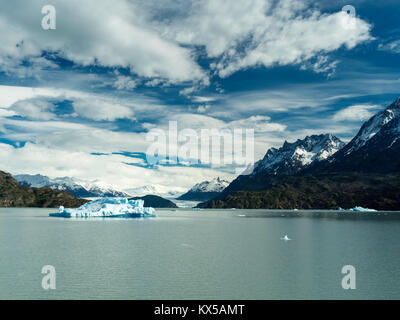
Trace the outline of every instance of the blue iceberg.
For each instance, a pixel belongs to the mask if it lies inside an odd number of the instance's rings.
[[[365,208],[358,206],[355,207],[347,210],[340,207],[339,206],[338,211],[344,211],[361,212],[377,212],[377,210],[373,209]]]
[[[121,217],[126,218],[149,217],[155,217],[155,209],[150,207],[144,207],[144,201],[140,199],[138,200],[129,200],[126,198],[119,198],[101,198],[87,203],[75,209],[60,207],[58,213],[50,213],[50,216],[57,217],[65,217],[69,218],[73,217],[77,218],[98,217]]]
[[[357,206],[351,209],[350,210],[350,211],[359,212],[374,212],[378,211],[374,209],[365,208]]]

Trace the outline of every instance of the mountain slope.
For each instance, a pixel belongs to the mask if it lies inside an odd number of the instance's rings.
[[[325,134],[323,135],[319,135],[307,136],[305,139],[301,140],[300,139],[293,143],[289,143],[286,141],[280,149],[272,148],[268,150],[264,158],[255,164],[254,170],[252,174],[253,176],[260,173],[265,173],[277,175],[290,175],[298,172],[315,161],[322,161],[333,155],[344,146],[344,143],[338,138],[330,134]]]
[[[400,97],[388,107],[374,116],[362,125],[358,133],[345,147],[338,152],[327,162],[319,164],[309,168],[308,172],[312,173],[325,172],[346,172],[385,173],[400,172]]]
[[[301,140],[300,139],[293,143],[285,142],[282,147],[278,149],[274,148],[269,149],[263,159],[257,162],[251,175],[243,175],[236,178],[216,199],[221,199],[230,193],[240,190],[248,190],[253,191],[264,190],[273,183],[280,181],[282,176],[297,174],[314,163],[321,162],[326,160],[340,150],[345,145],[340,139],[330,134],[308,136]]]
[[[81,199],[77,199],[72,195],[65,191],[56,191],[49,188],[31,188],[20,185],[10,174],[0,171],[0,207],[57,207],[61,205],[68,207],[77,207],[87,202],[86,200]]]
[[[205,181],[197,184],[192,187],[189,191],[177,198],[177,200],[203,201],[209,200],[215,197],[221,193],[229,184],[229,181],[223,180],[219,178],[214,179],[210,181]]]
[[[35,175],[28,175],[25,174],[21,175],[14,175],[14,178],[22,185],[29,187],[39,188],[46,187],[50,188],[54,190],[66,191],[70,193],[76,197],[82,198],[87,197],[125,197],[129,195],[123,192],[117,191],[111,187],[102,185],[98,182],[92,182],[80,181],[72,178],[66,177],[56,178],[52,179],[48,177],[39,174]]]
[[[260,208],[277,209],[326,209],[351,208],[358,206],[380,210],[400,210],[400,174],[353,174],[352,173],[339,175],[317,175],[319,176],[308,175],[286,176],[276,183],[272,183],[270,187],[264,190],[256,191],[235,191],[225,196],[225,198],[218,200],[213,200],[203,206],[214,208],[262,209]]]

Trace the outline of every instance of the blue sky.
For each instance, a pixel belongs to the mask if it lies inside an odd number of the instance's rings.
[[[296,0],[198,1],[139,1],[134,0],[102,1],[17,1],[3,3],[0,15],[0,138],[0,169],[13,173],[39,173],[53,177],[68,176],[110,184],[122,190],[151,184],[163,190],[184,190],[194,184],[218,176],[231,179],[235,176],[230,167],[180,164],[152,166],[147,164],[144,155],[149,145],[145,135],[152,129],[167,129],[169,121],[177,121],[179,129],[230,128],[255,128],[255,160],[264,155],[268,148],[312,134],[332,133],[346,141],[352,138],[364,121],[394,100],[400,93],[400,29],[398,22],[400,7],[397,1],[306,1]],[[56,8],[56,30],[43,30],[41,8],[50,3]],[[355,18],[341,11],[344,5],[352,5],[356,11]]]

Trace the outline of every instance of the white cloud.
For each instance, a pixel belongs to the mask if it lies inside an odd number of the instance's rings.
[[[201,105],[197,107],[196,111],[199,113],[203,113],[207,112],[210,108],[210,106],[205,104],[206,105]]]
[[[204,45],[209,56],[220,60],[212,66],[221,77],[226,77],[237,71],[250,67],[301,64],[316,56],[334,51],[343,46],[350,49],[363,42],[372,39],[370,32],[371,27],[367,22],[342,12],[323,14],[311,7],[309,1],[291,0],[281,0],[277,1],[269,0],[227,1],[210,0],[199,2],[192,1],[192,9],[188,15],[180,20],[171,21],[165,28],[169,37],[181,43],[186,44]],[[162,24],[159,30],[165,30]]]
[[[214,97],[213,97],[193,96],[195,97],[192,97],[193,102],[202,103],[212,102],[218,99]]]
[[[119,75],[113,84],[113,87],[119,90],[130,90],[134,88],[138,85],[138,82],[132,79],[131,77]]]
[[[32,1],[14,0],[3,4],[0,14],[0,29],[8,31],[0,33],[0,64],[3,69],[11,70],[24,60],[28,58],[39,57],[43,50],[57,52],[62,56],[84,66],[91,65],[99,65],[109,67],[123,67],[130,68],[132,72],[144,77],[159,77],[168,79],[172,81],[197,81],[206,79],[205,74],[193,59],[191,51],[163,38],[146,20],[141,8],[137,5],[127,0],[119,0],[112,3],[108,1],[89,0],[83,3],[77,0],[64,1],[60,0],[55,0],[51,3],[57,10],[57,30],[44,31],[40,26],[42,1]]]
[[[73,102],[73,107],[75,111],[79,116],[98,121],[105,120],[109,121],[113,121],[117,119],[127,118],[134,119],[133,113],[132,109],[126,106],[119,104],[115,102],[97,98],[92,99],[78,99]]]
[[[355,105],[348,107],[339,111],[333,116],[333,120],[338,121],[364,121],[372,117],[381,107],[377,105]]]
[[[333,76],[334,72],[335,74],[336,67],[339,63],[339,61],[337,60],[331,60],[328,56],[324,56],[323,55],[316,57],[315,61],[309,60],[310,61],[305,61],[301,67],[301,69],[310,69],[317,73],[325,73],[329,77]]]
[[[21,101],[32,101],[36,103],[42,102],[43,104],[54,101],[58,101],[69,100],[73,102],[73,106],[75,110],[75,116],[79,116],[98,121],[105,120],[111,121],[124,118],[135,119],[135,113],[146,113],[148,117],[155,117],[162,115],[166,107],[160,103],[157,99],[137,94],[133,97],[121,98],[115,98],[105,95],[88,93],[80,91],[49,88],[39,88],[8,86],[0,86],[0,110],[3,114],[5,109],[10,109],[9,112],[14,112],[12,106]],[[45,119],[39,115],[37,119],[47,120],[56,118],[49,115]],[[147,114],[150,109],[152,114]]]
[[[13,111],[18,115],[29,119],[38,120],[51,120],[56,118],[54,112],[56,107],[51,103],[45,100],[38,98],[33,99],[21,100],[12,105],[9,109]]]
[[[61,121],[28,121],[16,119],[7,119],[2,119],[2,124],[12,127],[4,132],[4,137],[14,141],[30,141],[36,144],[56,150],[63,150],[71,152],[102,153],[106,153],[119,152],[123,150],[141,152],[145,152],[148,146],[145,137],[145,133],[123,132],[119,132],[84,124]]]
[[[399,52],[400,54],[400,40],[395,40],[395,41],[384,44],[380,44],[378,47],[379,50],[386,51],[398,54]]]
[[[57,90],[46,88],[36,88],[28,87],[12,86],[8,86],[0,85],[0,108],[7,108],[18,101],[32,98],[40,96],[54,97],[58,96],[62,93]]]
[[[244,119],[233,121],[228,124],[229,127],[236,128],[245,128],[254,129],[255,133],[278,132],[282,132],[286,129],[286,125],[284,125],[277,123],[271,123],[270,121],[270,117],[268,116],[261,116],[257,115],[259,116],[252,116],[246,119]]]
[[[0,29],[8,31],[0,34],[0,70],[15,73],[19,76],[34,76],[39,69],[56,68],[55,64],[40,55],[45,50],[85,66],[96,65],[108,67],[125,67],[141,77],[149,78],[148,85],[154,85],[153,79],[170,83],[183,82],[192,82],[205,85],[209,84],[208,73],[202,69],[196,61],[198,52],[193,46],[204,46],[207,57],[217,59],[210,67],[221,77],[226,77],[239,70],[257,66],[271,67],[277,65],[302,65],[312,58],[327,54],[343,46],[351,49],[362,42],[373,39],[370,34],[371,25],[359,18],[353,18],[343,12],[324,14],[314,9],[307,0],[261,0],[235,1],[211,0],[200,1],[190,0],[178,4],[171,2],[128,0],[109,1],[88,0],[83,4],[77,0],[56,0],[52,2],[57,11],[57,30],[46,31],[40,28],[41,8],[44,2],[15,0],[3,4],[0,14]],[[336,62],[322,64],[318,61],[313,68],[316,72],[331,72]],[[116,83],[116,88],[133,89],[134,82],[121,77]],[[31,66],[22,66],[21,61],[27,61]],[[355,28],[348,27],[355,21]]]
[[[169,120],[177,121],[179,129],[189,128],[194,130],[203,129],[212,129],[210,128],[217,129],[222,128],[226,125],[225,122],[219,119],[205,115],[201,114],[183,113],[178,113],[174,114],[171,114]],[[168,126],[168,122],[163,125]]]

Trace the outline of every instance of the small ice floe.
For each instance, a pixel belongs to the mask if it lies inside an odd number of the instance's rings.
[[[293,239],[291,239],[287,236],[289,235],[286,235],[280,239],[284,241],[289,241]]]
[[[194,248],[192,245],[185,243],[181,243],[180,245],[181,247]]]

